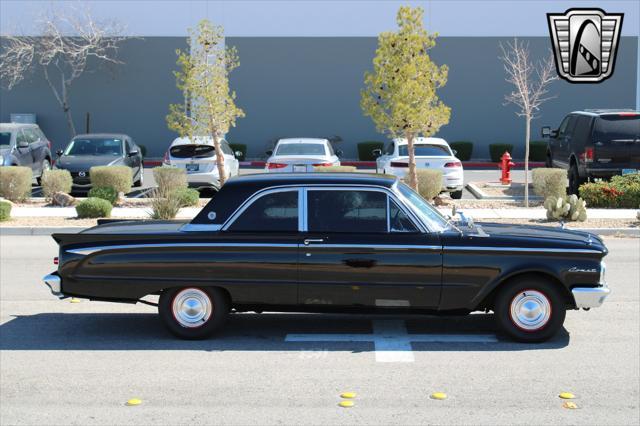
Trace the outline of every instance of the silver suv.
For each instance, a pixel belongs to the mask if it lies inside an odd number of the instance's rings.
[[[23,166],[32,168],[33,176],[37,178],[39,185],[44,171],[50,169],[52,164],[51,143],[36,124],[10,123],[0,123],[0,166]]]

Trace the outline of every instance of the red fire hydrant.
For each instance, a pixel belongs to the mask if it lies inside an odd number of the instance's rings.
[[[510,177],[511,168],[516,164],[511,161],[512,158],[509,153],[505,151],[501,158],[501,162],[499,166],[502,172],[501,178],[500,180],[502,184],[507,185],[511,184],[511,175]]]

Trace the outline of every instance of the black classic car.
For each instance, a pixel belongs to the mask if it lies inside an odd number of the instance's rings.
[[[75,136],[64,150],[60,150],[56,153],[58,157],[55,164],[55,168],[68,170],[72,177],[74,190],[88,189],[91,187],[90,168],[96,166],[129,166],[132,170],[132,176],[135,187],[142,187],[144,180],[142,151],[130,136],[117,133],[102,133],[100,134],[85,134]]]
[[[71,296],[103,301],[153,303],[143,297],[159,294],[158,311],[167,328],[180,338],[204,338],[221,327],[230,311],[366,312],[387,313],[465,314],[474,311],[494,311],[499,327],[515,340],[532,342],[549,339],[562,327],[567,309],[599,307],[610,291],[604,280],[606,248],[601,239],[588,233],[545,227],[451,221],[403,183],[390,176],[358,174],[291,174],[251,174],[230,179],[192,221],[125,221],[105,223],[76,234],[53,234],[60,247],[58,270],[43,280],[59,298]]]

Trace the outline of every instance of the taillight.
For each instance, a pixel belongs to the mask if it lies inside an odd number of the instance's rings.
[[[54,265],[58,265],[59,263],[59,259],[57,256],[53,258],[53,263]]]
[[[287,164],[277,163],[267,163],[266,165],[267,169],[278,169],[283,168],[287,166]]]
[[[459,161],[455,161],[453,162],[449,162],[444,165],[445,168],[454,167],[462,167],[462,163]]]
[[[406,162],[394,162],[396,161],[390,163],[391,168],[392,167],[408,167],[408,163]]]
[[[332,163],[326,162],[325,163],[321,163],[313,164],[314,167],[328,167],[333,165]]]
[[[163,164],[168,165],[170,164],[169,153],[170,152],[166,151],[163,158]]]
[[[47,140],[48,147],[49,151],[51,151],[52,145],[51,141]]]
[[[587,148],[586,148],[584,152],[581,156],[584,161],[587,162],[593,162],[594,158],[594,149],[591,147]]]
[[[634,112],[624,112],[622,113],[617,114],[620,116],[635,116],[640,115]]]

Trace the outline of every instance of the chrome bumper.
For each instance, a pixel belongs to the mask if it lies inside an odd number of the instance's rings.
[[[576,308],[593,308],[601,306],[604,301],[611,291],[607,285],[604,283],[599,287],[577,287],[572,289],[572,293],[574,297],[576,305]]]
[[[61,291],[61,279],[58,275],[50,274],[43,277],[44,283],[48,286],[52,294],[60,298],[65,297]]]

